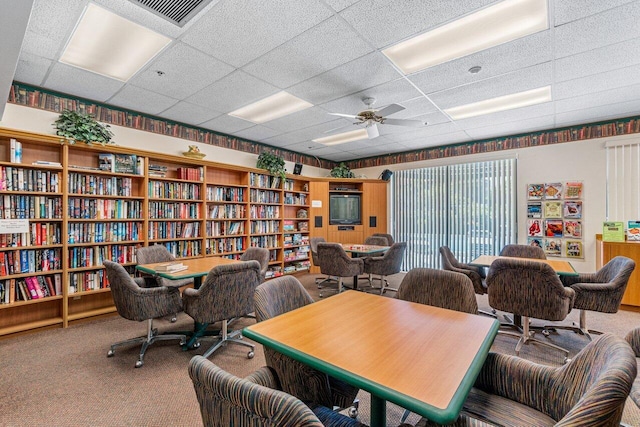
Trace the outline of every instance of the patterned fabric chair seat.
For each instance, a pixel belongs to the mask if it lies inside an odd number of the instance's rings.
[[[635,328],[626,335],[625,340],[629,343],[635,354],[639,365],[640,363],[640,328]],[[632,387],[630,395],[631,398],[640,409],[640,376],[637,376]]]
[[[243,261],[249,261],[254,260],[260,262],[260,271],[262,282],[265,282],[266,275],[268,268],[270,255],[268,249],[259,247],[250,247],[241,255],[240,260]]]
[[[504,256],[522,258],[542,259],[546,259],[546,255],[543,249],[539,247],[535,246],[515,244],[511,244],[504,246],[499,255]]]
[[[387,290],[397,291],[397,289],[389,286],[386,276],[396,274],[400,272],[407,245],[407,242],[398,242],[391,245],[389,249],[381,256],[371,257],[364,258],[364,269],[363,271],[369,275],[369,283],[372,284],[373,275],[379,275],[381,283],[380,291],[380,295],[384,294]]]
[[[367,245],[385,246],[389,246],[386,237],[378,236],[367,236],[369,237],[365,238],[364,244]]]

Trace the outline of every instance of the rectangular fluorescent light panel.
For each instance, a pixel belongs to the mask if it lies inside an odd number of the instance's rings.
[[[273,120],[313,106],[313,105],[284,91],[282,91],[273,95],[229,113],[229,115],[243,119],[258,124]]]
[[[481,10],[435,29],[390,47],[382,51],[392,62],[406,74],[410,74],[421,70],[529,35],[549,28],[547,0],[507,0]]]
[[[366,129],[360,129],[356,130],[333,135],[311,140],[314,142],[320,143],[329,146],[360,140],[369,138]]]
[[[442,110],[454,120],[458,120],[497,112],[507,110],[519,108],[551,101],[551,90],[550,86],[544,87],[522,92],[494,98]]]
[[[152,58],[171,42],[171,39],[119,16],[90,2],[77,25],[61,57],[60,62],[77,67],[115,79],[126,82]]]

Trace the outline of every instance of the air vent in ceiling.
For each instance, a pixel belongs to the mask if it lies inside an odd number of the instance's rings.
[[[137,4],[157,15],[181,27],[183,26],[204,7],[213,0],[130,0],[132,3]]]

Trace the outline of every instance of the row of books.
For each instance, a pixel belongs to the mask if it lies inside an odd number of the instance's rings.
[[[62,295],[61,274],[53,274],[55,275],[36,276],[32,276],[20,278],[13,278],[4,280],[0,280],[0,304],[10,304],[16,301],[25,301],[44,298],[53,296]]]
[[[153,201],[149,201],[149,219],[196,219],[200,218],[200,204],[196,203],[180,202],[171,202],[165,201],[161,202]]]
[[[275,248],[279,247],[278,236],[276,235],[266,235],[262,236],[254,236],[250,237],[250,246],[254,247],[271,248]]]
[[[283,229],[286,233],[287,231],[292,232],[297,231],[300,232],[308,232],[308,221],[300,221],[288,220],[284,220],[283,225]]]
[[[5,195],[0,198],[0,219],[62,219],[62,197],[19,195]]]
[[[279,189],[281,184],[281,178],[276,176],[259,174],[255,173],[250,173],[250,186],[256,187],[267,188]]]
[[[90,195],[113,196],[128,197],[132,196],[132,189],[133,181],[131,177],[107,176],[96,175],[74,172],[68,174],[68,187],[69,193],[79,195]]]
[[[294,250],[292,249],[284,249],[284,261],[286,262],[290,261],[305,260],[309,258],[309,246],[304,246],[306,247],[301,247]]]
[[[255,219],[253,218],[262,219],[273,219],[280,218],[280,207],[273,205],[252,205],[250,208],[250,218]]]
[[[245,193],[244,188],[234,187],[216,187],[208,186],[206,190],[206,200],[209,201],[241,202],[244,201],[244,195]]]
[[[189,240],[187,241],[181,241],[163,242],[163,244],[175,258],[202,256],[202,243],[198,240]]]
[[[99,170],[117,173],[123,173],[140,175],[144,175],[144,159],[133,154],[109,153],[102,153],[98,155]]]
[[[245,227],[244,222],[238,221],[207,221],[206,226],[207,236],[223,236],[243,234],[245,233]]]
[[[104,199],[84,198],[70,197],[68,203],[68,217],[75,219],[142,219],[143,202],[141,200],[123,199]]]
[[[139,244],[135,245],[113,245],[97,246],[73,247],[68,250],[68,268],[96,267],[101,266],[105,260],[110,260],[122,264],[131,263],[135,263],[135,252]]]
[[[89,291],[100,289],[105,289],[109,287],[109,284],[105,270],[95,270],[97,271],[75,272],[69,273],[69,293],[73,294],[73,293]]]
[[[294,246],[309,245],[309,238],[307,235],[303,235],[299,233],[292,234],[284,234],[283,242],[285,247],[290,246]]]
[[[148,196],[152,198],[166,198],[192,200],[200,200],[200,193],[201,185],[192,183],[178,182],[167,182],[150,180],[148,186]]]
[[[142,223],[138,222],[92,222],[88,223],[68,223],[68,244],[89,243],[95,243],[133,241],[138,241],[142,235]]]
[[[251,234],[280,233],[280,221],[258,220],[260,221],[251,221]]]
[[[278,192],[264,190],[252,189],[250,191],[250,198],[252,203],[259,203],[280,204],[280,193]]]
[[[29,231],[25,233],[0,234],[0,247],[24,247],[31,246],[52,245],[61,244],[61,223],[34,222],[29,224]]]
[[[284,198],[284,204],[291,205],[307,205],[307,196],[306,194],[294,193],[285,193]]]
[[[192,238],[201,236],[200,231],[200,223],[198,222],[159,222],[155,221],[149,224],[148,233],[148,239],[160,239],[183,238]]]
[[[191,167],[177,167],[177,178],[179,179],[197,181],[204,181],[204,168],[202,167],[195,168]]]
[[[242,219],[246,218],[246,205],[230,204],[225,205],[210,205],[208,208],[208,212],[207,219]]]
[[[0,166],[0,190],[13,191],[36,192],[44,192],[55,193],[60,192],[60,183],[61,175],[58,171],[6,166]]]
[[[0,277],[13,274],[32,273],[55,270],[59,270],[62,268],[61,261],[61,248],[46,248],[44,249],[27,249],[0,251]]]
[[[235,238],[231,238],[209,239],[206,240],[206,252],[208,255],[212,254],[216,254],[228,252],[237,252],[246,250],[245,243],[245,239],[241,237],[237,237]]]

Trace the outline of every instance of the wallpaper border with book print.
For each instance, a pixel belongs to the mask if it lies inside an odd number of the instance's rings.
[[[332,169],[340,163],[212,131],[110,106],[81,98],[77,98],[14,81],[7,102],[30,107],[57,112],[67,109],[92,114],[99,120],[107,123],[203,143],[250,153],[258,154],[265,149],[269,149],[289,161],[328,169]],[[352,169],[356,169],[436,159],[521,148],[550,145],[559,143],[579,141],[612,136],[640,133],[640,115],[625,118],[503,137],[435,147],[366,158],[343,162]]]

